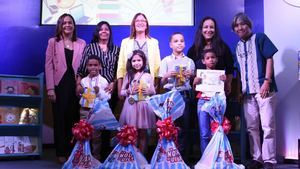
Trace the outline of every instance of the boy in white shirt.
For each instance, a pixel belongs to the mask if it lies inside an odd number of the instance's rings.
[[[160,68],[159,77],[161,77],[161,82],[164,87],[167,91],[174,90],[179,90],[185,102],[185,108],[184,112],[182,116],[175,120],[175,125],[181,128],[180,132],[178,137],[179,149],[181,155],[186,162],[188,154],[187,148],[189,143],[188,129],[191,129],[191,122],[192,118],[191,111],[189,108],[192,101],[192,88],[190,84],[190,79],[193,79],[195,72],[195,65],[192,59],[184,55],[183,51],[185,47],[185,43],[183,34],[179,32],[176,32],[171,35],[170,40],[170,47],[172,50],[172,54],[164,58],[161,63]]]
[[[81,104],[80,113],[80,118],[83,119],[87,119],[90,113],[90,112],[94,106],[94,103],[98,100],[108,101],[111,97],[110,93],[106,92],[104,89],[109,85],[107,80],[99,74],[101,67],[101,62],[99,57],[95,55],[91,55],[88,59],[87,64],[87,69],[89,73],[89,75],[81,80],[81,86],[83,87],[83,91],[81,91],[82,95],[82,97],[80,100],[80,106]],[[92,142],[92,153],[95,158],[99,160],[100,160],[100,156],[101,140],[100,141],[101,132],[100,130],[96,130],[93,135]]]

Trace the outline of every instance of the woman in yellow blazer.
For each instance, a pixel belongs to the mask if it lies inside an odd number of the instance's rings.
[[[154,38],[150,37],[149,32],[149,25],[148,21],[146,17],[143,13],[137,13],[133,18],[132,22],[131,23],[131,30],[130,37],[123,39],[121,43],[121,47],[119,56],[117,72],[118,86],[119,97],[121,98],[120,94],[122,83],[126,73],[126,64],[128,59],[131,55],[133,50],[141,50],[146,54],[147,58],[147,63],[146,68],[151,75],[156,78],[158,77],[158,73],[161,59],[160,57],[160,53],[158,41]],[[158,82],[157,84],[156,82],[156,88],[157,86]]]
[[[76,95],[76,85],[75,76],[81,60],[83,51],[86,44],[84,40],[76,37],[76,30],[74,18],[69,14],[63,14],[58,19],[56,27],[56,33],[55,37],[49,39],[46,54],[45,65],[46,85],[48,97],[53,103],[52,107],[54,119],[54,138],[56,149],[56,154],[60,163],[64,163],[70,154],[73,146],[70,144],[72,137],[71,129],[74,123],[79,120],[79,101]]]

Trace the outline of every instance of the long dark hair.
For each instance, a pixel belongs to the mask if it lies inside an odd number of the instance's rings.
[[[56,40],[57,42],[61,40],[62,37],[61,37],[63,33],[63,28],[64,18],[68,16],[72,19],[74,26],[74,28],[71,40],[74,41],[76,41],[77,40],[76,25],[75,21],[72,15],[65,13],[63,14],[59,17],[57,21],[55,34]]]
[[[220,32],[217,23],[215,19],[209,16],[203,18],[197,30],[194,40],[194,44],[193,44],[195,48],[194,48],[196,55],[195,57],[199,57],[197,58],[200,59],[199,55],[200,56],[206,44],[206,41],[202,33],[203,26],[204,22],[208,20],[212,20],[214,23],[215,27],[215,31],[214,35],[211,40],[211,45],[214,50],[215,51],[217,56],[221,56],[223,54],[225,46],[224,42],[221,37],[220,34]]]
[[[96,28],[93,34],[93,36],[91,42],[91,43],[95,43],[99,42],[100,38],[99,36],[99,32],[102,26],[103,25],[107,25],[109,29],[110,33],[108,43],[108,49],[112,49],[113,47],[113,39],[112,30],[110,24],[106,21],[103,21],[99,22],[96,26]]]
[[[128,75],[128,82],[130,83],[134,78],[135,73],[137,73],[137,70],[134,69],[131,62],[133,58],[133,56],[137,55],[141,57],[143,62],[143,66],[141,68],[142,71],[144,71],[146,66],[146,57],[145,53],[141,50],[134,50],[132,53],[131,57],[129,58],[128,58],[126,66],[126,70]]]
[[[136,18],[141,15],[142,16],[145,18],[147,27],[145,31],[145,33],[146,37],[151,38],[149,35],[149,23],[147,17],[146,18],[145,14],[141,13],[137,13],[137,15],[136,13],[132,20],[130,30],[130,38],[132,39],[136,37],[136,30],[135,26]]]

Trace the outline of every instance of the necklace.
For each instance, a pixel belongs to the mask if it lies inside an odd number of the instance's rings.
[[[73,47],[73,42],[69,40],[64,40],[64,44],[65,48],[70,49],[70,51]]]
[[[135,40],[137,44],[139,50],[142,50],[146,44],[146,40],[141,46],[139,42],[140,41]]]

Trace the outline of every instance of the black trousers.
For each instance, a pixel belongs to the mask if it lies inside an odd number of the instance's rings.
[[[181,155],[184,161],[187,162],[189,154],[192,148],[192,140],[191,130],[193,125],[192,121],[193,115],[192,116],[193,111],[192,110],[192,106],[191,106],[194,100],[193,93],[193,91],[187,90],[183,91],[180,91],[181,96],[182,96],[185,103],[185,107],[184,112],[182,116],[175,120],[175,125],[180,128],[178,135],[178,142],[179,146],[178,148]]]
[[[53,105],[54,125],[54,138],[56,150],[56,155],[59,156],[69,156],[72,150],[74,145],[77,141],[75,139],[73,144],[71,144],[72,136],[73,138],[72,131],[73,124],[79,121],[79,99],[76,95],[75,90],[75,80],[66,78],[65,79],[65,75],[59,84],[59,85],[55,87],[56,101]]]

